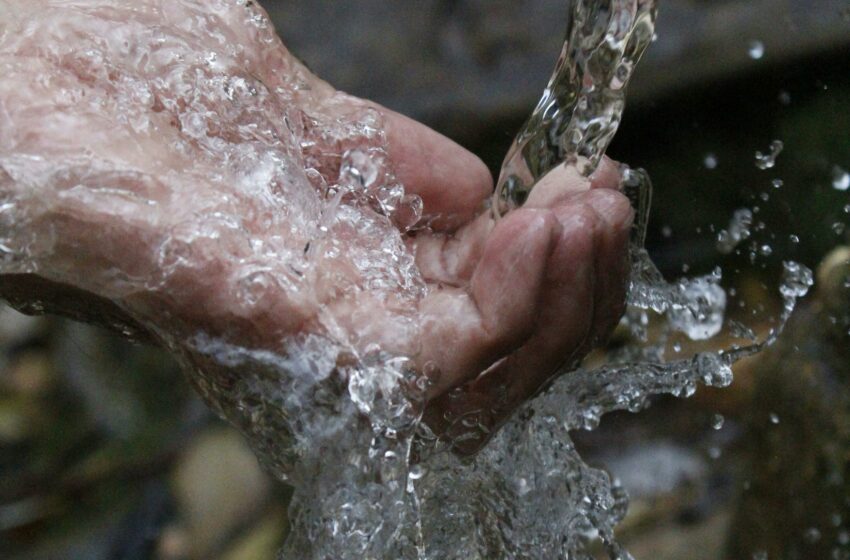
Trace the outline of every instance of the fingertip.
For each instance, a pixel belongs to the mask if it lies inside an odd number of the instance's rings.
[[[552,208],[562,203],[566,199],[579,193],[587,191],[590,187],[588,179],[580,174],[575,166],[560,165],[551,170],[536,183],[531,191],[528,199],[522,207],[527,208]]]
[[[618,163],[607,156],[603,156],[596,170],[590,176],[591,189],[600,189],[621,190],[622,186],[622,164]]]

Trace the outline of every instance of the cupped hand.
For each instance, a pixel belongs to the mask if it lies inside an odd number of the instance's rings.
[[[627,274],[627,248],[633,210],[618,191],[619,172],[608,159],[589,180],[570,168],[559,168],[543,179],[526,205],[495,222],[484,206],[494,187],[488,170],[474,155],[423,125],[373,103],[342,94],[314,76],[285,50],[261,10],[251,2],[56,0],[0,4],[0,292],[21,291],[21,277],[31,283],[30,297],[60,311],[69,307],[51,296],[113,303],[125,320],[172,347],[199,331],[245,347],[285,353],[288,341],[312,333],[333,341],[358,360],[376,350],[405,358],[428,381],[426,421],[465,453],[476,450],[512,411],[542,388],[563,365],[575,363],[610,333],[622,314]],[[354,153],[363,153],[376,168],[384,194],[400,183],[405,191],[393,199],[407,219],[374,204],[376,195],[343,188],[341,179]],[[76,315],[102,321],[100,304],[73,305]],[[422,216],[415,225],[408,218],[421,200]]]

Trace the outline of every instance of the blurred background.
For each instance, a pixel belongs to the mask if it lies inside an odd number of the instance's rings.
[[[850,3],[846,0],[662,0],[656,40],[634,80],[624,121],[609,155],[650,171],[656,187],[647,248],[668,278],[724,267],[725,285],[747,309],[737,312],[753,329],[778,309],[777,274],[783,260],[795,259],[817,270],[818,284],[774,349],[738,365],[735,385],[723,391],[701,389],[691,400],[657,399],[647,412],[607,416],[596,432],[576,434],[576,441],[593,464],[606,465],[623,483],[634,501],[620,533],[637,559],[850,559],[850,248]],[[286,533],[287,488],[267,478],[240,437],[206,410],[170,358],[155,349],[126,342],[98,329],[50,317],[29,317],[3,307],[0,313],[0,559],[270,560]],[[419,119],[479,154],[495,173],[513,136],[540,96],[561,47],[567,0],[264,0],[287,46],[316,72],[336,86]],[[753,213],[753,235],[730,255],[719,254],[716,239],[738,208]],[[776,139],[785,144],[772,169],[757,168],[755,152],[766,152]]]

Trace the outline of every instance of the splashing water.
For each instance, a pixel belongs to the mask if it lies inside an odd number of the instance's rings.
[[[168,294],[186,274],[198,281],[188,288],[213,299],[221,293],[234,298],[234,316],[262,320],[272,292],[324,302],[331,291],[337,302],[370,293],[380,302],[392,301],[398,329],[413,329],[411,311],[427,289],[401,236],[421,218],[422,201],[405,193],[388,166],[381,118],[369,110],[325,120],[277,100],[273,76],[262,81],[241,67],[244,56],[226,36],[212,49],[194,43],[215,30],[164,38],[139,26],[135,7],[122,16],[100,19],[83,9],[62,23],[98,28],[76,59],[48,41],[40,48],[91,81],[109,83],[109,96],[95,90],[84,96],[71,87],[40,91],[22,63],[4,60],[0,69],[16,87],[32,87],[47,104],[57,94],[67,117],[81,121],[77,135],[101,122],[84,120],[88,110],[112,116],[123,126],[109,132],[113,146],[168,145],[153,164],[106,158],[84,168],[58,137],[62,149],[46,158],[7,150],[0,152],[0,273],[38,272],[109,295],[151,328],[182,360],[205,400],[244,433],[266,467],[295,488],[290,514],[292,530],[280,558],[403,559],[590,558],[589,545],[600,541],[612,559],[631,558],[615,538],[614,528],[627,512],[627,495],[606,472],[584,464],[571,440],[569,431],[595,428],[604,414],[618,410],[641,411],[654,394],[692,395],[699,384],[723,388],[732,382],[732,364],[776,341],[796,302],[813,285],[811,270],[787,261],[780,289],[784,304],[775,326],[762,341],[665,360],[665,342],[677,332],[697,341],[713,337],[728,323],[721,271],[699,278],[666,282],[643,248],[651,195],[649,177],[640,170],[624,170],[624,186],[637,211],[626,323],[637,342],[614,354],[600,369],[578,369],[565,375],[512,419],[476,457],[462,462],[421,423],[425,386],[403,354],[377,345],[359,346],[344,326],[345,310],[322,309],[320,333],[245,343],[205,332],[170,329],[131,303],[138,293]],[[651,0],[579,0],[570,14],[568,38],[549,88],[507,156],[493,207],[500,214],[520,205],[538,178],[564,161],[589,174],[600,160],[620,121],[627,82],[653,34],[656,8]],[[61,235],[46,239],[33,234],[44,216],[85,223],[99,212],[119,212],[129,226],[142,228],[159,207],[172,208],[177,217],[164,238],[140,239],[152,261],[123,262],[118,254],[107,273],[79,275]],[[267,59],[283,58],[265,14],[243,3],[216,2],[216,9],[229,17],[236,13]],[[127,37],[149,49],[126,53],[134,72],[109,64],[100,54],[103,44],[120,53]],[[220,285],[203,285],[211,254],[224,252],[233,266]],[[195,3],[172,2],[180,20],[213,25]],[[51,17],[34,15],[29,29],[65,29]],[[187,199],[199,177],[207,182],[202,199]],[[0,33],[5,50],[27,37]],[[150,105],[166,116],[161,122],[150,122]],[[183,172],[159,174],[162,161]],[[339,241],[352,236],[362,241],[354,247]]]

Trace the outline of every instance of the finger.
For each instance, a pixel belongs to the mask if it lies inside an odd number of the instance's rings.
[[[628,241],[633,212],[626,197],[613,191],[593,190],[586,193],[572,205],[559,208],[555,213],[562,225],[562,233],[552,258],[543,297],[542,309],[550,312],[542,313],[538,329],[527,344],[494,370],[476,381],[474,391],[489,394],[496,423],[501,422],[521,403],[535,395],[564,364],[578,362],[588,352],[606,338],[621,316],[624,307],[627,272]]]
[[[483,213],[475,220],[453,233],[437,232],[422,234],[411,240],[410,245],[416,258],[417,266],[427,281],[460,287],[466,285],[479,260],[488,235],[494,224],[489,213]],[[615,191],[621,187],[620,166],[605,156],[596,172],[588,178],[581,176],[575,168],[563,166],[552,171],[533,189],[531,199],[526,203],[525,208],[555,208],[591,190],[601,189]]]
[[[603,156],[598,167],[590,177],[591,189],[599,189],[622,190],[622,165],[607,156]]]
[[[533,389],[551,376],[559,361],[566,359],[582,344],[588,335],[592,321],[594,212],[588,207],[579,203],[561,208],[559,218],[562,227],[555,250],[548,264],[541,296],[542,303],[537,328],[533,338],[524,346],[458,392],[442,396],[432,404],[430,413],[426,418],[434,429],[453,444],[455,450],[463,454],[472,454],[488,440],[492,432]]]
[[[605,338],[621,315],[624,309],[628,236],[633,214],[626,196],[609,190],[592,190],[578,196],[572,204],[558,208],[555,213],[562,227],[562,233],[550,263],[542,298],[542,311],[537,330],[528,343],[488,377],[476,381],[479,387],[508,386],[508,413],[518,404],[533,396],[563,364],[576,361]]]
[[[489,212],[485,212],[473,221],[453,233],[437,232],[422,233],[409,240],[409,247],[415,256],[417,268],[426,281],[446,286],[463,287],[468,284],[485,249],[490,233],[496,224]]]
[[[493,182],[489,170],[479,158],[453,141],[422,124],[390,110],[381,108],[384,118],[388,152],[396,174],[408,192],[422,197],[425,215],[431,218],[430,225],[438,231],[451,230],[470,221],[482,210],[484,202],[493,192]]]
[[[536,210],[518,210],[500,222],[489,237],[480,262],[470,282],[469,290],[450,288],[432,291],[421,303],[422,329],[422,350],[417,360],[421,370],[436,372],[429,395],[439,394],[473,378],[496,361],[522,345],[533,331],[547,263],[560,228],[552,212]]]
[[[575,166],[562,165],[555,168],[539,180],[532,190],[524,207],[553,208],[564,203],[569,198],[579,193],[594,189],[602,189],[619,190],[621,186],[621,176],[619,165],[606,156],[601,161],[595,172],[588,177],[583,176]]]
[[[621,314],[624,306],[628,233],[633,215],[626,198],[616,192],[593,190],[579,196],[574,202],[555,211],[562,227],[557,247],[550,260],[542,292],[540,317],[537,330],[526,345],[467,386],[463,392],[443,397],[432,408],[441,412],[435,416],[433,410],[427,419],[452,439],[460,439],[454,444],[457,451],[466,454],[475,452],[521,403],[534,396],[565,363],[576,363],[598,342],[609,334]]]
[[[493,181],[488,169],[479,158],[453,141],[416,121],[379,105],[337,91],[332,95],[310,104],[308,108],[312,115],[333,121],[355,122],[363,118],[366,113],[377,113],[377,122],[385,134],[387,152],[394,175],[404,185],[406,193],[418,195],[423,201],[425,217],[432,228],[439,231],[451,231],[468,222],[483,209],[484,201],[493,193]],[[363,142],[355,138],[343,141],[334,134],[318,134],[311,138],[308,151],[317,157],[315,162],[322,173],[333,177],[339,158],[346,150],[359,147],[351,141]],[[336,157],[327,158],[330,153]]]
[[[601,226],[597,230],[594,246],[594,254],[596,269],[601,272],[596,275],[594,315],[588,351],[604,343],[618,323],[625,309],[626,292],[629,279],[629,245],[631,228],[634,218],[634,211],[626,197],[620,193],[609,190],[595,190],[590,193],[588,202],[595,212]]]

